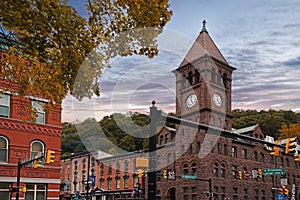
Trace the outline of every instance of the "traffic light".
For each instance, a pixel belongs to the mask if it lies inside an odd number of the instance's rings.
[[[22,192],[25,193],[27,192],[27,188],[25,186],[22,188]]]
[[[300,162],[300,154],[296,154],[294,155],[295,159],[293,159],[297,162]]]
[[[289,192],[287,188],[285,187],[287,186],[282,185],[284,186],[281,186],[280,190],[279,188],[279,193],[281,194],[285,194],[283,195],[288,196]]]
[[[257,171],[257,176],[258,178],[262,178],[262,171],[263,170],[259,169]]]
[[[289,193],[288,189],[286,187],[283,192],[284,192],[285,196],[288,197]]]
[[[34,157],[33,168],[37,168],[41,166],[41,161],[35,159],[39,158],[38,157],[38,155],[34,155]]]
[[[138,177],[141,178],[143,177],[143,170],[138,170],[137,174],[138,172]]]
[[[146,177],[147,174],[146,171],[143,171],[142,173],[142,177]]]
[[[273,152],[269,153],[274,156],[279,156],[280,152],[279,154],[280,150],[279,152],[279,147],[274,146],[273,148]],[[279,144],[279,141],[275,141],[274,144]]]
[[[9,190],[10,194],[11,193],[17,192],[17,188],[15,187],[10,187]]]
[[[46,163],[48,164],[54,162],[54,161],[55,155],[54,157],[55,151],[49,150],[47,150]]]
[[[238,171],[237,174],[239,180],[242,180],[243,179],[242,172],[243,171]]]
[[[163,178],[166,179],[168,178],[168,173],[166,169],[163,171]]]
[[[295,153],[297,145],[296,138],[287,138],[285,152],[287,154],[291,153]]]

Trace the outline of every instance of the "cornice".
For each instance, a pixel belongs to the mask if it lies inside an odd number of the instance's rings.
[[[0,119],[0,129],[7,130],[12,130],[22,132],[24,132],[36,134],[40,134],[50,136],[55,136],[60,137],[61,135],[61,128],[59,127],[48,127],[44,125],[35,124],[18,121],[14,120],[4,119]]]

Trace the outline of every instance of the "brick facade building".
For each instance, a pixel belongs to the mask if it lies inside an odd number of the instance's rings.
[[[18,85],[13,84],[0,76],[0,166],[0,200],[16,199],[16,193],[9,193],[9,187],[16,187],[17,177],[17,166],[18,160],[22,161],[33,159],[35,155],[42,155],[48,149],[55,151],[55,162],[50,164],[43,164],[39,167],[35,169],[30,164],[21,168],[20,173],[20,182],[19,199],[26,199],[43,200],[47,199],[52,200],[59,199],[60,173],[60,156],[61,146],[60,142],[61,132],[61,108],[51,109],[46,113],[42,107],[49,102],[45,99],[31,96],[21,98],[17,95],[18,89]],[[1,59],[4,59],[5,51],[9,45],[15,42],[13,35],[7,35],[1,31],[0,36]],[[37,116],[36,123],[31,123],[28,111],[30,107],[37,109]],[[20,191],[23,187],[27,188],[26,194]]]
[[[211,199],[222,200],[226,199],[237,200],[265,200],[276,199],[280,186],[284,183],[290,192],[290,197],[294,196],[296,200],[300,198],[300,163],[295,161],[293,156],[282,153],[279,157],[270,156],[270,148],[260,142],[266,139],[258,124],[238,130],[232,130],[231,96],[232,92],[232,73],[236,68],[229,65],[211,38],[207,31],[204,23],[202,30],[183,61],[177,69],[173,71],[176,77],[176,117],[203,124],[211,128],[204,130],[176,124],[175,128],[163,127],[157,136],[156,170],[157,178],[157,186],[156,199],[173,200],[188,200]],[[147,178],[134,179],[138,174],[138,170],[134,165],[137,157],[147,157],[147,153],[133,154],[128,154],[98,159],[98,168],[99,174],[96,179],[96,186],[115,194],[125,189],[133,189],[137,181],[141,183],[140,187],[147,196]],[[282,175],[266,175],[261,177],[257,176],[258,170],[267,168],[282,168],[286,173]],[[257,141],[228,136],[221,136],[221,129],[233,134],[248,136],[257,139]],[[175,173],[176,179],[167,179],[163,177],[165,170]],[[125,163],[133,172],[128,174],[124,167]],[[128,176],[128,184],[124,183]],[[198,180],[192,179],[197,176]]]

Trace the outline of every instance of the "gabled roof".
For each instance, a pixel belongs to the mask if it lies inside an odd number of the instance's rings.
[[[255,129],[260,125],[258,124],[251,126],[235,130],[233,130],[233,133],[240,134],[247,134],[247,133],[255,131]]]
[[[226,64],[228,64],[224,57],[221,53],[212,39],[208,33],[206,29],[206,22],[204,19],[202,29],[199,35],[192,46],[182,62],[179,67],[181,67],[205,55],[211,56],[212,57]]]

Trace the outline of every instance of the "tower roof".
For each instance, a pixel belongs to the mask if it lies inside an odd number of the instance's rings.
[[[206,29],[206,22],[204,19],[202,29],[199,35],[192,46],[182,62],[179,67],[181,67],[195,60],[196,59],[201,57],[207,54],[208,55],[224,63],[228,64],[224,57],[221,53],[212,39],[208,33],[208,31]]]

